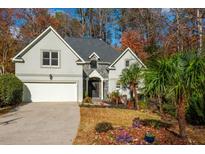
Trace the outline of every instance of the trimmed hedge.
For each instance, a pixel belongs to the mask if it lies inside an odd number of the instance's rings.
[[[5,75],[0,75],[0,106],[13,105],[15,105],[22,102],[23,88],[23,83],[13,74],[3,74]]]
[[[82,103],[85,104],[85,103],[88,104],[93,104],[92,99],[92,98],[87,96],[87,97],[84,98]]]
[[[95,126],[95,128],[96,132],[101,133],[102,132],[106,132],[113,129],[113,127],[111,123],[107,122],[101,122],[99,123]]]

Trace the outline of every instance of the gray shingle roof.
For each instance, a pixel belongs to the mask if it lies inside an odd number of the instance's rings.
[[[89,56],[94,52],[100,57],[100,61],[107,62],[108,62],[112,63],[121,53],[113,48],[102,40],[98,39],[90,38],[79,38],[69,37],[65,37],[64,39],[79,55],[86,61],[90,60],[89,59]]]

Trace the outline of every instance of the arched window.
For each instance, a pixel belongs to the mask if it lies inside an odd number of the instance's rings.
[[[95,60],[91,60],[90,64],[91,68],[95,69],[96,67],[97,69],[97,61]]]

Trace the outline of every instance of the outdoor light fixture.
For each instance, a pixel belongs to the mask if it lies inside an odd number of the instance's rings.
[[[50,80],[54,79],[53,78],[52,74],[49,74],[49,75]]]

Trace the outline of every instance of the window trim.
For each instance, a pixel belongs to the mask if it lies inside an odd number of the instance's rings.
[[[127,59],[125,61],[125,66],[127,69],[130,65],[130,61],[131,60]],[[128,61],[129,63],[129,65],[127,67],[126,65]]]
[[[41,67],[44,68],[60,68],[60,51],[58,50],[41,50]],[[57,52],[58,54],[58,65],[53,65],[51,64],[52,60],[52,56],[51,58],[52,54],[52,52]],[[49,52],[49,65],[43,65],[43,53],[45,52]]]
[[[120,83],[116,83],[115,89],[116,88],[117,90],[121,89],[121,87]],[[119,86],[119,87],[118,88],[118,86]]]

